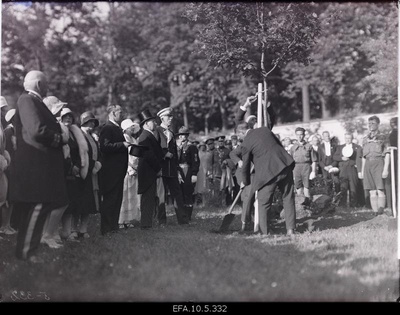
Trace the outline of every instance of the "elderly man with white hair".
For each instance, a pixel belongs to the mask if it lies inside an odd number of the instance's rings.
[[[10,198],[15,207],[21,210],[21,221],[17,237],[16,258],[38,262],[44,261],[39,257],[34,255],[40,243],[43,227],[48,214],[53,210],[69,203],[64,176],[63,145],[60,126],[55,117],[42,101],[47,92],[47,81],[45,75],[39,71],[31,71],[25,76],[24,85],[25,92],[18,98],[17,109],[14,119],[17,144],[14,161],[11,166],[10,191]]]

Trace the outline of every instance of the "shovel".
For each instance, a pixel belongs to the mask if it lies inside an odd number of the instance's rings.
[[[234,207],[238,201],[240,196],[243,191],[244,187],[239,190],[239,191],[228,211],[228,214],[225,215],[223,219],[222,223],[218,231],[216,232],[222,232],[227,231],[235,216],[232,212]]]

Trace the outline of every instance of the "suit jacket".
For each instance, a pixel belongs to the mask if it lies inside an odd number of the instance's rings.
[[[99,173],[101,188],[102,193],[106,193],[112,190],[122,180],[123,182],[128,166],[128,151],[124,144],[125,139],[121,128],[108,120],[107,122],[101,129],[99,137],[99,144],[102,155],[102,167]]]
[[[138,194],[143,194],[157,179],[157,174],[161,169],[161,164],[163,160],[164,154],[162,149],[159,143],[153,134],[147,130],[143,130],[138,140],[138,144],[141,145],[146,146],[148,149],[144,152],[143,157],[139,157],[138,168],[137,172],[138,184]]]
[[[162,159],[162,177],[178,177],[178,159],[177,146],[175,136],[171,131],[172,136],[169,142],[165,133],[166,129],[161,126],[157,126],[155,136],[161,146],[164,156],[169,152],[173,154],[173,157],[170,159]]]
[[[334,161],[333,156],[336,150],[336,146],[331,143],[331,156],[328,156],[326,155],[325,146],[323,142],[319,145],[318,150],[318,164],[321,168],[324,173],[324,167],[331,165]]]
[[[56,203],[63,205],[68,203],[67,193],[64,174],[64,160],[62,148],[61,133],[61,127],[56,119],[44,103],[35,95],[24,92],[18,100],[16,112],[14,118],[14,123],[16,136],[17,148],[14,154],[14,160],[11,164],[10,189],[10,199],[14,202],[45,203]]]
[[[293,159],[290,155],[284,148],[281,143],[268,127],[262,127],[252,130],[250,130],[244,139],[242,146],[243,166],[242,173],[244,185],[250,185],[250,174],[251,162],[253,162],[255,167],[255,174],[252,186],[252,190],[258,190],[267,184],[277,176],[281,171],[287,167],[294,168],[295,163]]]
[[[186,143],[182,148],[178,148],[178,163],[180,164],[187,163],[189,167],[188,173],[190,173],[189,177],[190,176],[195,175],[198,173],[200,165],[200,161],[197,147],[194,145],[189,145]]]

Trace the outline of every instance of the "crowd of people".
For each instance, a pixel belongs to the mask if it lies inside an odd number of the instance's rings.
[[[256,116],[252,115],[245,117],[249,107],[258,98],[251,96],[237,109],[235,133],[229,138],[225,135],[205,138],[201,141],[190,140],[190,131],[183,125],[176,134],[171,129],[174,114],[171,108],[165,108],[154,114],[147,108],[134,119],[125,119],[125,110],[119,105],[107,106],[108,120],[103,126],[90,110],[78,116],[69,107],[55,96],[47,96],[47,79],[41,71],[30,71],[24,79],[24,92],[19,98],[15,109],[10,109],[5,98],[1,96],[0,161],[0,205],[2,212],[1,234],[17,234],[16,257],[38,263],[42,259],[35,254],[41,243],[55,249],[61,248],[64,242],[76,242],[89,237],[88,226],[92,214],[101,213],[100,231],[103,236],[139,225],[142,230],[148,230],[156,226],[163,229],[167,224],[166,204],[173,205],[179,227],[196,225],[192,219],[194,205],[204,206],[210,194],[224,205],[231,204],[236,195],[241,191],[242,211],[242,232],[252,230],[252,213],[258,208],[259,233],[268,234],[267,216],[272,206],[276,190],[280,190],[288,236],[296,233],[295,193],[304,197],[303,206],[308,206],[312,200],[310,185],[317,178],[323,178],[331,192],[340,195],[343,203],[349,198],[349,207],[364,206],[367,199],[374,213],[381,214],[386,206],[390,207],[390,149],[397,146],[397,117],[391,120],[392,133],[387,137],[379,132],[379,117],[373,116],[368,119],[369,132],[361,145],[356,144],[351,133],[345,134],[345,143],[340,145],[326,132],[306,137],[306,130],[300,127],[293,132],[297,139],[281,138],[272,132],[276,117],[271,106],[267,108],[268,116],[267,127],[258,126]]]

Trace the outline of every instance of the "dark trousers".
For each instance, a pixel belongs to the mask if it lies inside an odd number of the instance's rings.
[[[327,193],[329,194],[333,192],[334,193],[338,193],[340,190],[340,186],[339,177],[336,175],[332,173],[327,172],[326,170],[322,169],[322,174],[326,184],[327,188]]]
[[[267,219],[267,213],[271,210],[275,189],[278,188],[282,194],[283,204],[285,216],[286,230],[295,229],[296,212],[295,209],[294,186],[293,175],[292,168],[287,167],[269,183],[258,190],[257,196],[258,200],[259,221],[260,229],[263,234],[268,234]]]
[[[195,185],[191,181],[191,174],[189,177],[189,171],[188,174],[184,179],[184,182],[180,184],[181,189],[182,191],[183,199],[186,215],[190,221],[192,219],[191,218],[193,210],[194,197],[193,197]]]
[[[255,195],[253,190],[251,184],[249,185],[244,187],[241,197],[242,201],[242,206],[241,221],[244,223],[251,223],[251,214],[253,209],[254,211],[254,207]],[[250,182],[252,182],[254,177],[254,172],[251,176]]]
[[[354,207],[358,205],[357,195],[359,182],[357,171],[354,167],[355,166],[345,166],[340,169],[339,181],[340,179],[340,190],[343,194],[342,200],[341,201],[344,206],[346,204],[347,194],[348,190],[350,192],[349,201],[350,207]]]
[[[157,183],[155,180],[150,187],[142,194],[141,193],[140,203],[140,207],[141,215],[140,224],[142,228],[152,227],[153,217],[155,213],[157,205],[158,205],[157,194]]]
[[[48,215],[51,211],[60,206],[50,203],[15,203],[14,207],[20,214],[19,226],[17,238],[16,251],[16,257],[20,259],[27,259],[32,256],[39,246],[42,235],[45,222]]]
[[[188,217],[185,210],[183,196],[181,188],[179,182],[178,177],[162,177],[165,189],[168,189],[173,200],[175,201],[174,205],[177,218],[178,224],[188,224]],[[159,224],[166,224],[166,210],[165,203],[161,203],[158,207],[156,216]]]
[[[123,198],[123,193],[124,177],[115,186],[113,189],[107,192],[103,192],[103,198],[102,202],[100,206],[101,222],[101,232],[103,235],[109,232],[113,231],[117,231],[119,228],[118,222]]]

